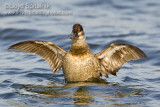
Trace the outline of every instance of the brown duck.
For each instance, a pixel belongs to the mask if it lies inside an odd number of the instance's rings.
[[[123,64],[128,61],[133,60],[144,58],[146,57],[145,53],[143,51],[136,47],[128,44],[119,44],[113,43],[108,47],[102,51],[96,54],[93,54],[88,45],[86,42],[86,38],[84,33],[83,28],[80,24],[74,24],[70,39],[72,40],[72,43],[69,52],[66,51],[59,47],[53,43],[48,41],[41,41],[37,40],[27,41],[20,42],[9,47],[9,49],[16,49],[27,52],[32,53],[39,55],[47,61],[51,68],[54,73],[55,73],[60,70],[61,66],[62,67],[65,79],[69,82],[86,81],[90,81],[99,80],[101,76],[103,76],[108,77],[108,73],[115,75]]]

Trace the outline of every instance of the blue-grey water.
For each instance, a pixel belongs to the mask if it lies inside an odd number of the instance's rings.
[[[159,107],[160,103],[160,10],[160,0],[94,0],[90,1],[82,0],[67,0],[63,1],[57,0],[36,0],[38,1],[30,0],[1,0],[0,3],[0,107],[7,107],[11,106],[22,107],[30,107],[35,106],[39,107],[66,106],[112,106],[132,106]],[[116,76],[109,75],[108,79],[102,78],[107,82],[101,83],[65,83],[62,71],[61,70],[55,74],[52,73],[48,64],[40,57],[33,54],[30,54],[18,51],[11,51],[7,49],[10,45],[21,41],[32,40],[44,40],[53,42],[62,48],[68,51],[71,43],[69,37],[72,30],[72,26],[76,23],[83,24],[85,33],[87,37],[87,41],[91,49],[95,54],[101,51],[113,42],[124,43],[131,44],[140,48],[149,56],[145,59],[135,61],[131,61],[123,65],[122,67]],[[27,7],[28,4],[48,4],[50,7],[35,9],[35,7]],[[21,6],[26,4],[26,7],[19,9],[13,6]],[[40,14],[35,13],[31,14],[28,12],[36,12],[35,11],[44,12]],[[47,12],[58,12],[49,15]]]

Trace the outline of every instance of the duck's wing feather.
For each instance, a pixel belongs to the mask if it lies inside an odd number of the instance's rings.
[[[62,64],[62,60],[63,56],[68,52],[64,51],[64,50],[53,43],[48,41],[33,40],[31,41],[25,41],[17,43],[9,47],[8,49],[15,49],[20,50],[25,52],[34,53],[40,56],[46,60],[50,66],[53,72],[55,72],[59,71],[60,67],[61,69]]]
[[[131,45],[125,44],[118,44],[112,43],[111,45],[99,53],[95,54],[96,57],[100,60],[101,66],[101,70],[100,72],[103,76],[108,77],[108,73],[115,75],[116,75],[116,71],[117,73],[118,71],[123,64],[128,61],[133,60],[144,58],[146,57],[146,55],[143,51],[136,47]]]

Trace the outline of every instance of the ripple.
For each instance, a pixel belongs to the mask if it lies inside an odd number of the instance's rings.
[[[156,83],[160,83],[160,77],[156,78],[148,79],[146,79],[147,81]]]
[[[77,6],[81,6],[79,7],[83,6],[81,7],[88,6],[94,6],[101,5],[105,3],[106,5],[108,3],[109,4],[113,2],[111,0],[103,1],[95,0],[93,1],[85,2],[74,4]]]
[[[50,77],[50,74],[42,73],[29,73],[25,75],[25,77],[34,78],[40,77],[45,78]]]
[[[17,94],[15,93],[3,93],[5,94],[0,94],[0,97],[4,99],[10,99],[15,98]]]
[[[15,83],[13,83],[10,87],[14,88],[15,89],[22,89],[24,87],[22,85]]]
[[[160,94],[154,94],[153,96],[156,100],[160,100]]]
[[[31,38],[33,38],[33,34],[35,37],[35,35],[39,35],[43,33],[44,32],[36,31],[38,30],[26,29],[21,29],[7,28],[8,29],[4,29],[0,31],[1,36],[0,37],[1,40],[23,40]]]
[[[136,82],[141,81],[139,79],[135,79],[127,76],[127,78],[126,76],[123,80],[123,82]]]

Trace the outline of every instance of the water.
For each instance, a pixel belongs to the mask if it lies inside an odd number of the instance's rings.
[[[49,0],[45,2],[41,0],[36,2],[32,0],[13,0],[6,0],[0,2],[0,106],[4,107],[13,106],[21,107],[22,106],[41,106],[39,107],[48,106],[46,107],[55,106],[78,106],[80,105],[89,106],[151,106],[158,107],[160,103],[160,52],[160,9],[160,1],[156,0],[118,0],[120,1],[112,0],[94,0],[90,1],[80,0],[75,1],[67,0],[61,2],[57,0]],[[76,23],[83,24],[85,33],[87,37],[87,41],[94,53],[100,52],[112,42],[126,43],[134,45],[140,48],[149,56],[145,59],[135,61],[131,61],[123,65],[116,77],[111,75],[107,78],[105,83],[65,83],[62,70],[54,74],[51,71],[48,64],[41,58],[32,54],[16,51],[8,51],[7,48],[11,45],[18,42],[28,40],[44,40],[53,42],[65,50],[69,50],[71,41],[69,38],[72,26]],[[37,4],[47,3],[50,5],[50,9],[39,9],[39,11],[56,11],[71,12],[71,14],[47,15],[22,15],[21,13],[14,15],[12,14],[8,15],[4,15],[6,11],[17,11],[17,9],[6,9],[6,3],[14,3],[17,5],[28,3],[39,3]],[[20,12],[24,12],[26,10],[21,9]],[[35,12],[35,9],[31,10]]]

